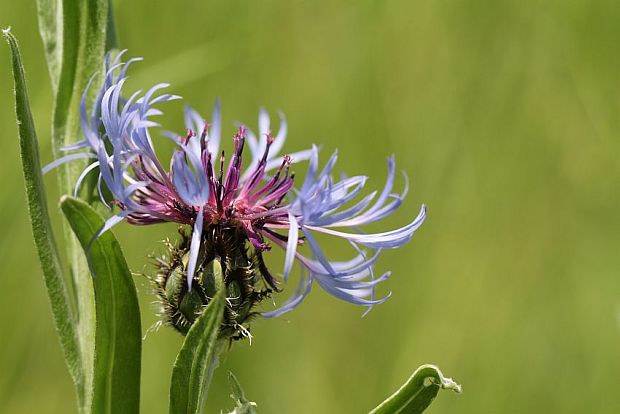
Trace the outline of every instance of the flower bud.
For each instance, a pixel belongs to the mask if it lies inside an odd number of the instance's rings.
[[[155,283],[157,295],[162,306],[161,314],[165,322],[171,325],[182,334],[186,334],[203,309],[220,289],[225,289],[227,299],[223,322],[220,331],[220,336],[232,339],[240,339],[250,335],[246,325],[255,314],[253,310],[258,303],[270,294],[273,281],[270,275],[265,276],[261,270],[263,261],[258,252],[247,253],[246,240],[236,229],[226,229],[220,233],[216,233],[203,237],[191,290],[187,286],[187,271],[189,256],[189,237],[183,233],[178,245],[166,244],[170,252],[158,260],[159,270]]]

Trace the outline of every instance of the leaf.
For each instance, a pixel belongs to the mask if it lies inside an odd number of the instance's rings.
[[[413,374],[403,386],[376,408],[369,413],[372,414],[416,414],[421,413],[429,406],[436,396],[440,389],[450,389],[461,394],[461,386],[456,383],[451,378],[445,378],[439,369],[433,365],[421,365]]]
[[[16,113],[18,128],[21,159],[26,189],[28,208],[34,240],[42,270],[47,291],[51,305],[55,327],[60,340],[65,359],[71,376],[76,386],[80,387],[83,380],[81,369],[82,364],[76,330],[76,321],[68,294],[56,244],[49,216],[41,171],[38,142],[30,107],[24,73],[17,41],[7,28],[3,33],[11,49],[13,71],[15,86]]]
[[[96,74],[102,72],[108,36],[107,29],[114,27],[113,18],[108,16],[108,0],[56,0],[56,7],[62,11],[62,38],[61,69],[59,75],[58,89],[55,97],[53,123],[53,147],[57,154],[62,146],[75,142],[78,138],[79,130],[79,105],[82,93],[91,77]],[[38,0],[39,8],[49,5],[52,0]],[[69,190],[75,182],[69,182],[65,190]],[[41,32],[49,32],[47,28],[41,28]],[[45,13],[40,9],[40,15]],[[70,173],[68,178],[73,178]]]
[[[256,408],[257,404],[247,399],[243,390],[240,384],[237,379],[232,372],[229,372],[229,381],[231,385],[232,391],[231,397],[235,401],[236,405],[233,411],[228,414],[257,414]]]
[[[40,34],[43,42],[45,52],[52,85],[52,90],[56,93],[58,85],[62,55],[62,44],[61,31],[58,30],[59,16],[61,10],[57,0],[37,0],[37,5]]]
[[[59,148],[76,141],[80,138],[79,123],[79,101],[88,81],[94,75],[103,71],[108,22],[108,0],[38,0],[40,31],[42,35],[55,93],[52,120],[52,145],[54,158],[59,158],[62,154]],[[95,329],[95,312],[94,293],[91,285],[88,267],[79,244],[68,226],[63,226],[75,295],[78,338],[82,364],[83,383],[78,389],[78,396],[80,400],[80,412],[85,413],[90,409],[93,380]],[[57,169],[60,194],[70,194],[83,166],[80,162],[72,162]],[[52,39],[57,39],[54,46]]]
[[[87,255],[93,272],[93,281],[96,309],[95,358],[92,403],[91,412],[97,414],[128,413],[139,413],[141,353],[141,328],[139,306],[134,282],[119,245],[111,230],[93,239],[97,232],[104,224],[104,220],[84,201],[70,197],[62,197],[61,208]]]
[[[118,37],[114,18],[113,9],[113,4],[112,0],[108,0],[107,23],[106,41],[105,46],[106,52],[118,48]]]
[[[222,342],[218,341],[218,335],[225,307],[225,289],[221,287],[191,327],[174,364],[170,390],[170,414],[192,414],[199,413],[203,406],[211,376],[218,362],[219,352]]]

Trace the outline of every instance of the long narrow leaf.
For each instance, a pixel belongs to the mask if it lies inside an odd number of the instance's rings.
[[[108,0],[108,6],[107,15],[108,19],[107,24],[106,41],[105,46],[106,52],[114,49],[118,49],[118,35],[117,33],[113,10],[113,4],[112,0]]]
[[[60,148],[80,139],[79,122],[79,104],[81,95],[88,81],[94,74],[102,72],[105,54],[106,30],[108,26],[108,0],[38,0],[39,16],[46,13],[42,8],[49,7],[61,12],[56,21],[55,33],[58,40],[54,54],[47,54],[49,67],[59,65],[57,85],[55,93],[52,121],[52,145],[54,158],[61,156]],[[94,296],[87,264],[81,251],[80,243],[73,236],[70,228],[65,225],[64,232],[75,293],[75,300],[77,304],[78,334],[82,362],[83,386],[78,391],[81,413],[87,413],[91,406],[94,373],[95,311]],[[69,195],[83,167],[78,161],[63,166],[57,170],[60,192]],[[50,23],[50,16],[38,20],[41,25]],[[47,34],[43,37],[47,51],[50,46],[46,41],[51,35]],[[53,29],[41,27],[39,31],[47,33]]]
[[[58,85],[62,55],[62,33],[58,26],[59,21],[60,5],[57,0],[37,0],[37,7],[40,33],[43,43],[52,85],[52,90],[56,92]]]
[[[223,316],[225,305],[225,289],[220,287],[217,293],[191,327],[175,362],[172,375],[170,391],[170,414],[198,414],[202,408],[211,376],[218,362],[220,344],[218,340],[218,335]]]
[[[104,220],[89,206],[79,199],[64,197],[61,202],[61,208],[84,250],[89,257],[92,270],[96,307],[96,330],[94,383],[91,413],[96,414],[114,414],[118,413],[137,414],[139,410],[141,348],[141,327],[138,301],[134,282],[119,245],[113,234],[109,231],[92,241],[97,232],[104,225]]]
[[[107,31],[108,27],[113,27],[113,18],[108,16],[108,0],[58,0],[57,5],[62,11],[62,53],[59,85],[54,104],[53,131],[53,142],[55,151],[59,151],[60,147],[76,141],[79,137],[79,105],[81,96],[90,78],[102,70],[106,49]],[[69,182],[66,188],[67,190],[75,183]],[[43,6],[43,0],[39,0],[39,7]],[[70,173],[69,180],[73,178]]]
[[[372,414],[417,414],[421,413],[429,406],[436,396],[440,389],[451,389],[458,393],[461,393],[461,386],[454,382],[452,379],[444,377],[440,370],[435,365],[423,365],[417,369],[404,385],[391,396],[377,407],[369,413]]]
[[[9,30],[3,30],[4,35],[11,49],[13,70],[15,86],[16,113],[19,135],[20,150],[25,183],[29,214],[35,243],[41,265],[48,294],[50,300],[55,327],[59,336],[65,359],[74,382],[79,390],[83,380],[81,370],[81,361],[76,330],[76,322],[67,291],[57,248],[49,216],[41,172],[38,143],[30,107],[24,73],[17,41]]]

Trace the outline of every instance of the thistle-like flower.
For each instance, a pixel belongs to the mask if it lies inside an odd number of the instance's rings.
[[[388,176],[383,190],[359,198],[368,177],[357,176],[334,179],[332,175],[337,158],[334,152],[323,168],[319,169],[319,151],[317,147],[280,156],[287,133],[286,119],[280,114],[280,128],[274,136],[270,130],[270,119],[264,110],[260,111],[257,135],[241,124],[233,137],[234,149],[227,163],[225,152],[220,150],[221,126],[220,106],[217,100],[209,123],[190,107],[185,109],[186,133],[180,136],[164,132],[164,136],[172,139],[176,147],[167,170],[160,161],[153,145],[151,130],[160,126],[150,119],[162,113],[154,105],[180,98],[169,94],[156,95],[166,84],[155,85],[145,93],[135,92],[127,99],[122,97],[128,66],[137,59],[121,62],[122,53],[113,60],[107,59],[105,76],[90,110],[87,106],[88,87],[83,95],[80,110],[83,140],[62,149],[68,154],[47,165],[46,171],[68,161],[84,158],[92,160],[75,183],[75,194],[88,173],[98,170],[98,192],[102,202],[116,212],[99,231],[98,236],[123,220],[136,225],[175,222],[187,229],[176,244],[169,243],[169,253],[159,260],[158,293],[163,303],[167,321],[184,333],[190,326],[202,306],[208,302],[220,282],[227,290],[229,308],[224,322],[231,335],[247,333],[243,325],[254,313],[254,305],[278,288],[280,282],[268,271],[262,254],[275,246],[284,250],[285,256],[282,277],[286,282],[295,262],[299,263],[302,274],[295,292],[279,309],[261,314],[266,317],[279,316],[297,306],[309,292],[314,281],[331,294],[346,301],[369,308],[388,299],[375,297],[375,286],[389,276],[389,272],[375,277],[374,266],[381,251],[403,246],[425,219],[425,206],[409,224],[391,231],[365,234],[363,226],[381,220],[395,211],[401,204],[407,192],[407,184],[401,194],[393,192],[395,173],[394,157],[388,158]],[[317,235],[333,236],[346,240],[352,249],[353,257],[345,261],[335,261],[326,255],[317,241]],[[295,189],[291,165],[301,161],[308,161],[309,167],[302,185]],[[250,152],[249,162],[244,159],[246,146]]]

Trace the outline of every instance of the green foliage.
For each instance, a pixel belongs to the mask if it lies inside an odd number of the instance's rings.
[[[257,404],[247,399],[243,390],[239,382],[233,373],[229,371],[229,380],[232,391],[231,398],[235,401],[236,407],[228,414],[257,414],[256,407]]]
[[[54,95],[52,122],[52,150],[56,159],[61,156],[60,148],[75,141],[79,136],[79,105],[81,96],[89,79],[94,75],[102,72],[107,38],[107,27],[113,27],[112,17],[108,15],[108,0],[37,0],[39,28],[43,42]],[[65,237],[75,292],[77,331],[82,364],[81,368],[83,383],[78,385],[81,411],[86,412],[91,403],[88,399],[93,383],[95,329],[95,300],[87,264],[79,245],[69,228],[65,226]],[[58,178],[61,193],[70,193],[80,172],[81,162],[69,164],[58,168]]]
[[[450,389],[460,393],[462,387],[449,378],[445,378],[441,372],[436,366],[430,365],[423,365],[416,370],[403,386],[376,408],[369,413],[372,414],[417,414],[421,413],[429,406],[436,396],[440,389]]]
[[[38,142],[33,119],[31,112],[24,72],[17,40],[8,29],[3,32],[11,50],[13,71],[15,87],[15,105],[19,136],[20,152],[25,183],[29,214],[32,231],[48,294],[51,305],[54,323],[60,340],[66,362],[73,381],[79,386],[83,381],[81,369],[82,364],[76,332],[76,323],[67,290],[52,227],[50,221],[41,171]]]
[[[181,349],[174,364],[170,388],[170,414],[193,414],[200,413],[205,402],[208,388],[214,370],[217,366],[220,350],[223,345],[222,340],[218,340],[220,326],[222,321],[226,303],[225,290],[220,282],[215,285],[221,287],[189,330]]]
[[[428,220],[411,244],[400,250],[384,252],[376,270],[393,270],[391,279],[379,288],[378,296],[393,292],[392,298],[362,319],[357,308],[335,301],[315,287],[307,302],[280,320],[253,322],[253,345],[237,344],[215,375],[209,391],[209,412],[232,407],[226,369],[232,369],[261,412],[284,413],[293,406],[297,414],[368,412],[405,381],[417,365],[437,360],[445,374],[465,382],[462,397],[441,392],[424,414],[537,413],[620,413],[620,393],[608,391],[620,372],[618,306],[620,294],[620,219],[620,138],[620,54],[615,52],[620,38],[620,8],[616,0],[537,1],[533,0],[428,1],[272,0],[258,2],[221,0],[191,3],[115,0],[115,13],[122,44],[131,56],[146,57],[131,69],[128,90],[166,82],[202,114],[209,115],[214,97],[222,98],[224,119],[222,148],[229,153],[234,120],[255,128],[257,109],[262,104],[272,113],[272,128],[278,128],[276,109],[286,114],[290,135],[285,151],[296,151],[320,143],[324,157],[339,148],[339,171],[370,176],[368,187],[379,190],[385,177],[385,156],[396,153],[397,168],[410,175],[410,193],[390,225],[405,224],[411,210],[424,201],[430,207]],[[65,414],[75,412],[72,384],[60,356],[35,252],[23,194],[8,52],[0,53],[0,86],[3,161],[0,165],[0,289],[3,293],[0,320],[0,410],[15,414]],[[48,139],[49,81],[32,1],[0,1],[0,24],[12,26],[21,46],[43,165],[53,159]],[[178,333],[163,328],[143,341],[142,411],[155,414],[167,410],[171,364],[181,343]],[[121,224],[115,231],[131,269],[150,269],[147,254],[160,248],[157,241],[174,235],[174,226],[133,227]],[[184,132],[180,103],[161,106],[166,115],[158,120],[169,130]],[[150,288],[139,288],[145,328],[155,322]],[[46,177],[48,197],[56,195],[56,172]],[[296,286],[293,278],[273,300],[282,301]],[[347,246],[332,244],[329,253],[348,258]],[[168,141],[153,134],[156,146],[166,153]],[[282,263],[274,250],[269,256],[277,273]],[[57,219],[55,198],[49,199],[51,219]],[[62,258],[64,249],[58,227],[56,234]],[[302,184],[305,165],[295,168]],[[403,188],[399,175],[394,192]]]
[[[107,21],[105,50],[110,51],[118,48],[118,37],[115,20],[114,19],[113,3],[112,0],[108,0]]]
[[[62,54],[62,43],[61,32],[58,27],[59,19],[61,12],[60,2],[56,0],[37,0],[37,7],[40,33],[43,43],[51,81],[52,89],[56,94],[60,74]]]
[[[94,240],[97,231],[104,225],[104,220],[87,204],[79,199],[64,197],[61,202],[61,208],[70,225],[81,244],[92,268],[96,308],[96,328],[95,359],[92,404],[91,410],[92,414],[138,413],[140,396],[141,332],[140,314],[134,282],[119,245],[113,234],[109,230]]]

